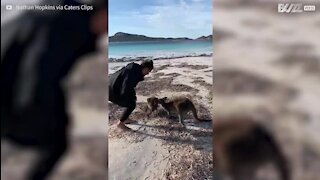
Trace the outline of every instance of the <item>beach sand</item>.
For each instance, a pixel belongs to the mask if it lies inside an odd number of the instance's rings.
[[[314,180],[319,178],[320,158],[320,87],[320,41],[315,37],[320,37],[319,25],[320,13],[282,14],[277,12],[277,2],[244,0],[230,1],[223,1],[217,0],[213,14],[214,20],[214,111],[214,115],[251,114],[256,115],[261,121],[272,133],[276,138],[288,159],[294,180]],[[273,170],[260,171],[262,179],[272,179]],[[307,1],[310,3],[320,5],[315,1]]]
[[[211,93],[212,77],[212,57],[183,57],[185,58],[158,60],[154,61],[154,70],[150,75],[146,76],[144,81],[139,83],[136,89],[137,95],[137,108],[130,117],[139,123],[128,125],[129,127],[137,131],[124,133],[116,128],[116,123],[121,111],[119,107],[110,103],[109,138],[109,179],[193,179],[212,179],[213,162],[212,161],[212,136],[211,121],[207,122],[194,123],[193,117],[189,114],[186,118],[187,129],[180,126],[177,118],[168,118],[164,111],[160,108],[148,118],[145,113],[146,109],[146,98],[153,96],[162,97],[166,96],[169,97],[185,95],[190,98],[195,104],[201,118],[208,119],[212,119],[211,108],[212,110],[212,97]],[[125,62],[119,63],[109,63],[110,74],[114,72],[126,64]]]
[[[82,61],[77,65],[69,78],[65,83],[65,88],[67,92],[68,106],[69,114],[71,118],[70,127],[71,130],[69,140],[70,144],[68,150],[60,160],[53,171],[49,179],[53,180],[88,179],[105,180],[108,174],[107,167],[107,107],[106,100],[107,94],[106,90],[107,68],[107,62],[103,53],[84,56]],[[5,142],[1,142],[1,179],[12,180],[18,180],[25,179],[25,174],[30,166],[37,158],[40,152],[29,148],[17,147]]]

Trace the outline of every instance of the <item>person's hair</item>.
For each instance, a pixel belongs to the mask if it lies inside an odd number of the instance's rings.
[[[149,68],[151,71],[153,68],[153,61],[151,60],[144,60],[143,62],[142,60],[141,67],[144,68]]]

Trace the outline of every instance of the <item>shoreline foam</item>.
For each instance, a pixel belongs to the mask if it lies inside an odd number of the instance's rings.
[[[135,57],[131,56],[127,56],[119,58],[109,57],[109,63],[116,62],[129,62],[133,61],[148,60],[159,60],[176,59],[190,57],[212,57],[213,55],[213,53],[203,53],[199,54],[195,54],[185,55],[180,55],[174,56],[176,55],[170,56],[139,56]]]

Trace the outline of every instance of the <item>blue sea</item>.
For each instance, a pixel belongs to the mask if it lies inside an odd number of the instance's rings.
[[[109,43],[109,58],[116,58],[114,59],[129,57],[152,57],[156,58],[161,57],[172,57],[191,56],[204,55],[202,54],[211,55],[213,50],[212,40],[181,40],[179,41],[159,41],[137,42],[113,42]]]

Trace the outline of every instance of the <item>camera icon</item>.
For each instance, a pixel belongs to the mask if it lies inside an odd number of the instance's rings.
[[[12,10],[12,5],[6,5],[6,10]]]

